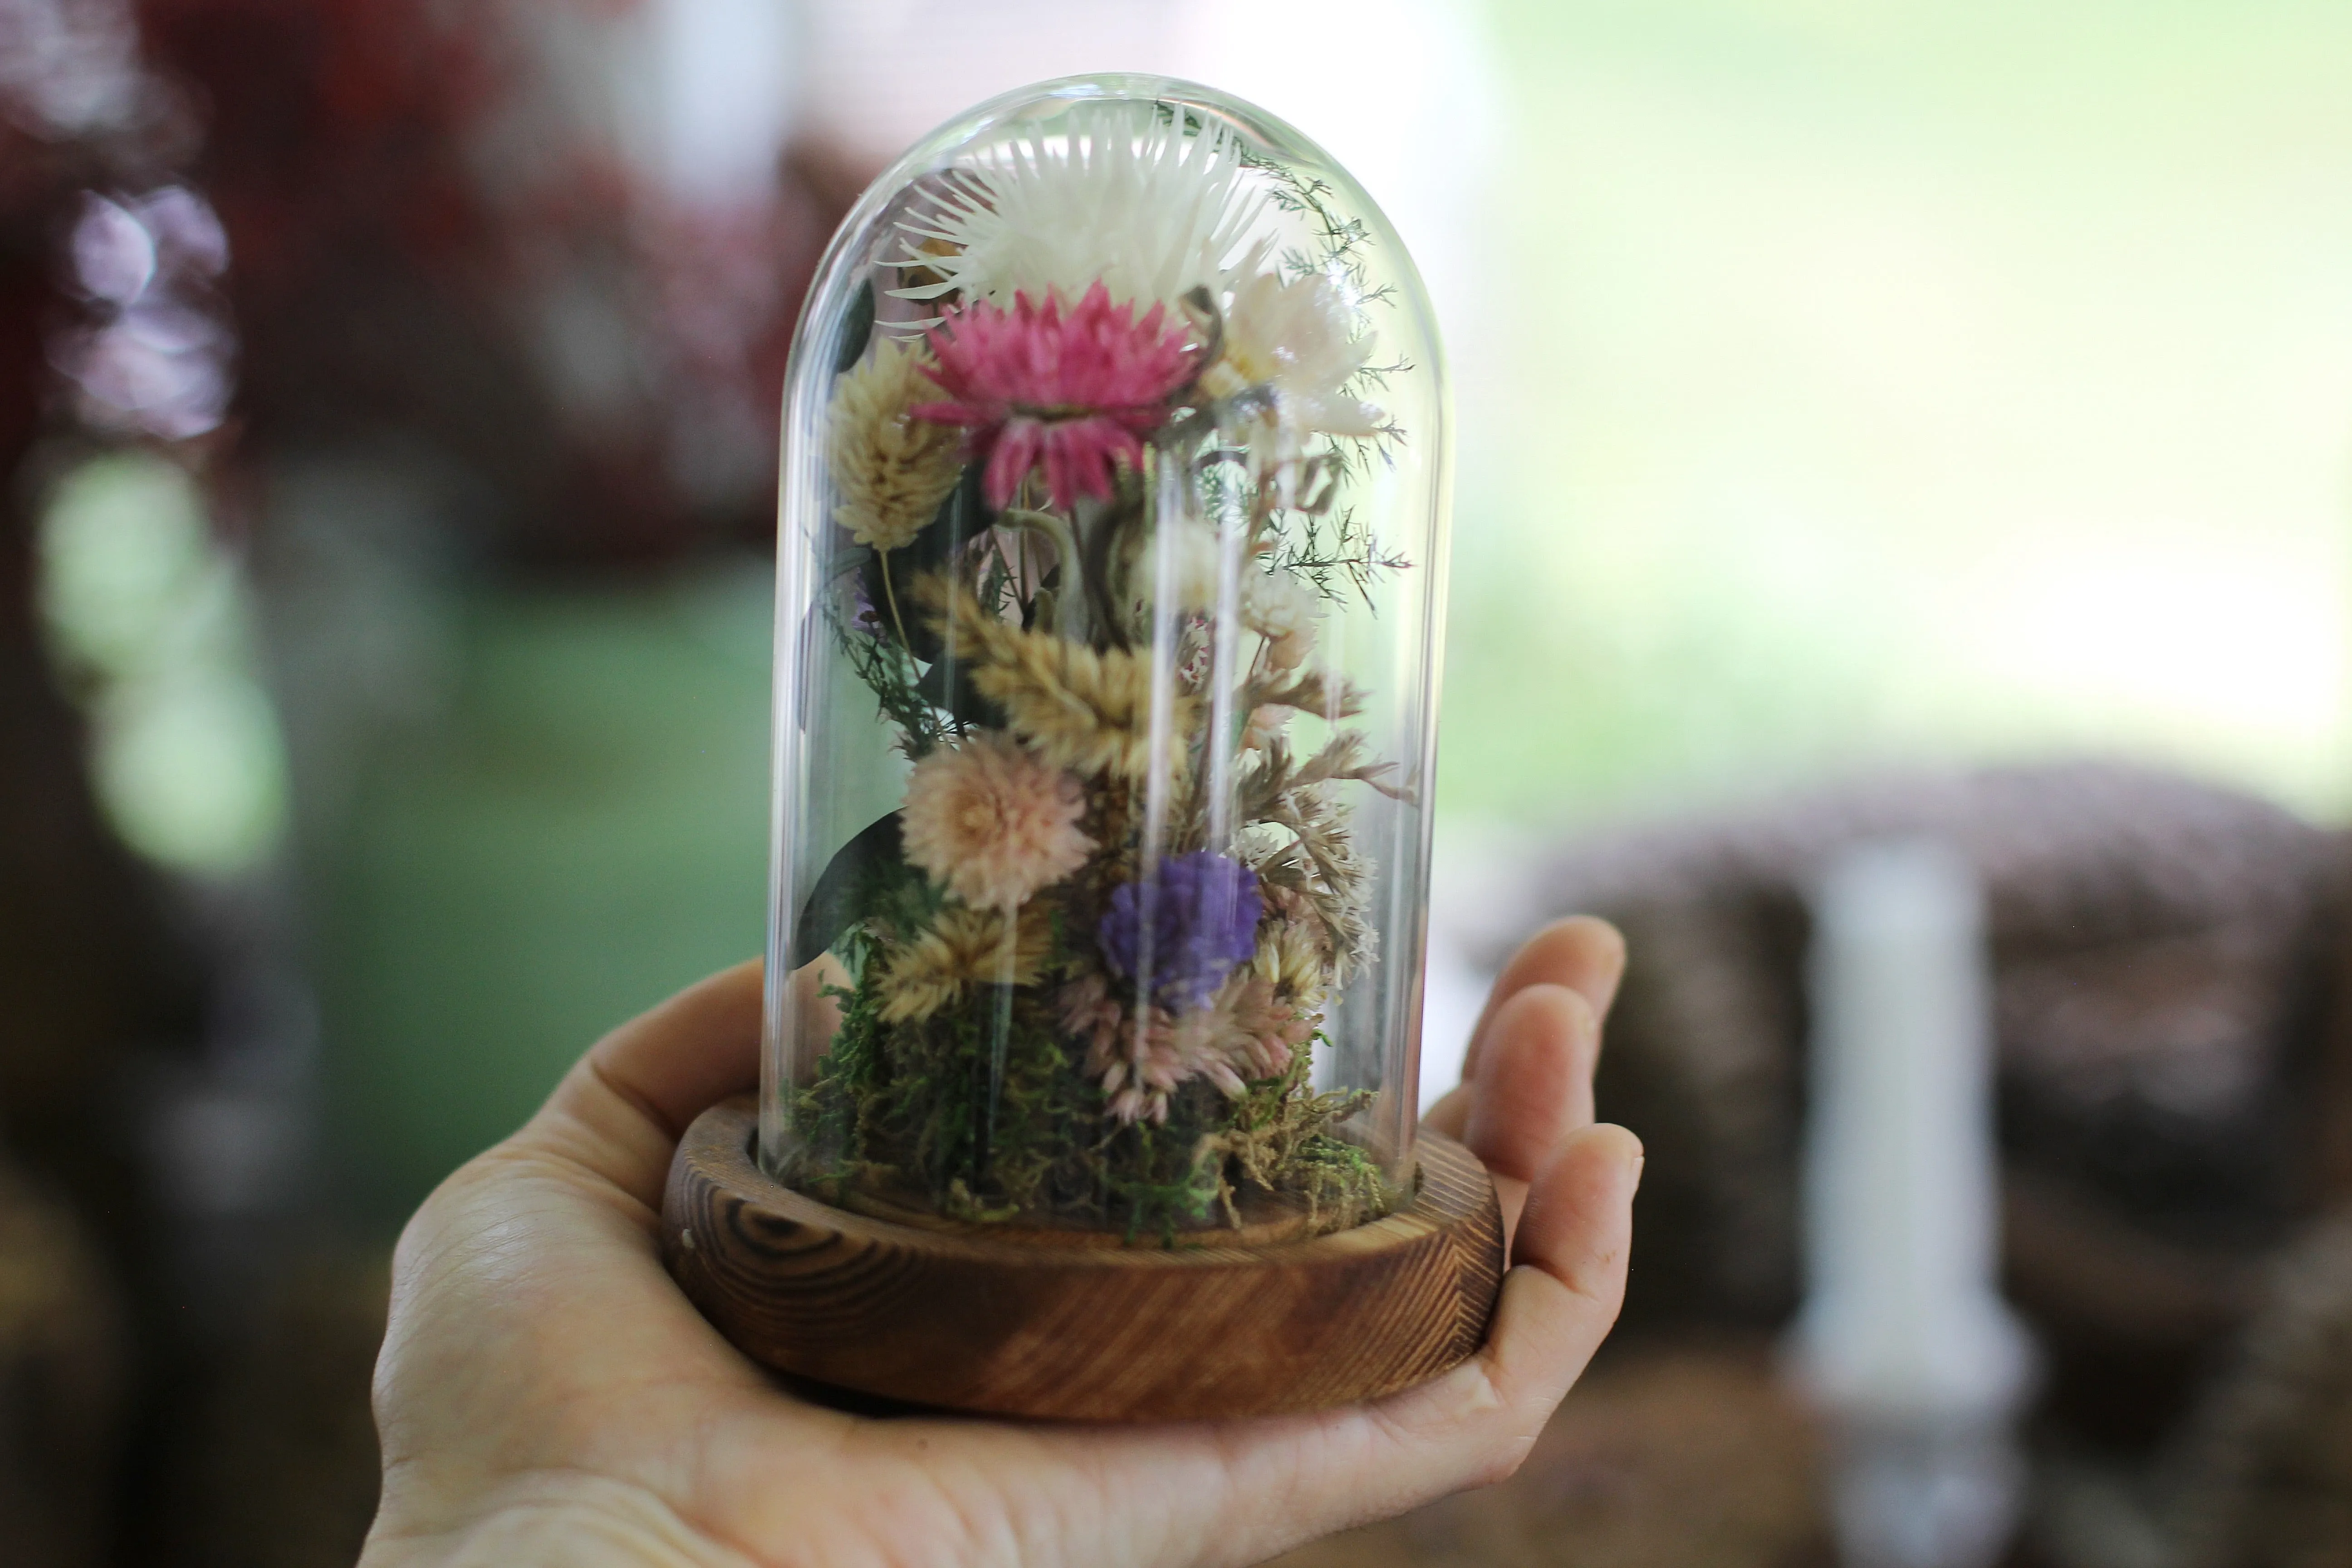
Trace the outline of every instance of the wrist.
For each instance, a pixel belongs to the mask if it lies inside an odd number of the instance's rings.
[[[568,1475],[522,1479],[502,1489],[499,1498],[455,1521],[436,1520],[414,1502],[396,1502],[387,1496],[362,1549],[358,1568],[741,1568],[741,1554],[719,1546],[688,1526],[664,1500],[639,1488],[601,1478]]]

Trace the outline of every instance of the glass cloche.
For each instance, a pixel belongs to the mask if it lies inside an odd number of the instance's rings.
[[[1111,76],[1057,80],[992,101],[921,142],[869,190],[833,243],[806,305],[786,384],[779,540],[774,858],[760,1161],[776,1180],[841,1209],[1043,1242],[1274,1241],[1322,1234],[1385,1215],[1410,1195],[1449,469],[1444,381],[1432,311],[1411,260],[1372,201],[1325,153],[1280,121],[1210,89],[1162,79]]]

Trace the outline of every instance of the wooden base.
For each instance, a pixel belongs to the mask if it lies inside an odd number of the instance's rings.
[[[1200,1232],[1201,1245],[1088,1247],[1010,1242],[976,1225],[947,1231],[846,1212],[779,1185],[756,1166],[754,1103],[745,1096],[708,1110],[686,1133],[670,1171],[662,1222],[664,1259],[687,1293],[731,1342],[768,1367],[861,1392],[928,1405],[1023,1416],[1132,1421],[1234,1416],[1325,1407],[1381,1395],[1426,1380],[1469,1358],[1482,1344],[1501,1284],[1503,1250],[1500,1210],[1487,1173],[1460,1144],[1423,1131],[1419,1191],[1402,1209],[1379,1221],[1311,1239],[1241,1247]]]

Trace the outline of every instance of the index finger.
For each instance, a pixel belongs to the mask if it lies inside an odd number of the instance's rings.
[[[1606,1018],[1627,962],[1624,938],[1608,921],[1580,915],[1556,921],[1536,933],[1517,951],[1496,979],[1472,1035],[1464,1060],[1463,1079],[1465,1084],[1475,1079],[1497,1013],[1514,995],[1534,984],[1562,985],[1580,994],[1598,1016]]]

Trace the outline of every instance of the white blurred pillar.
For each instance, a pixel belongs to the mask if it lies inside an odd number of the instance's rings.
[[[1793,1342],[1798,1376],[1832,1426],[1833,1505],[1846,1568],[1984,1568],[2001,1555],[2015,1524],[2022,1471],[2012,1425],[2032,1377],[2032,1346],[1999,1296],[1998,1170],[1992,1106],[1991,1033],[1981,894],[1970,869],[1946,847],[1925,841],[1886,841],[1853,847],[1832,864],[1818,890],[1811,973],[1812,1084],[1803,1177],[1807,1295]]]

